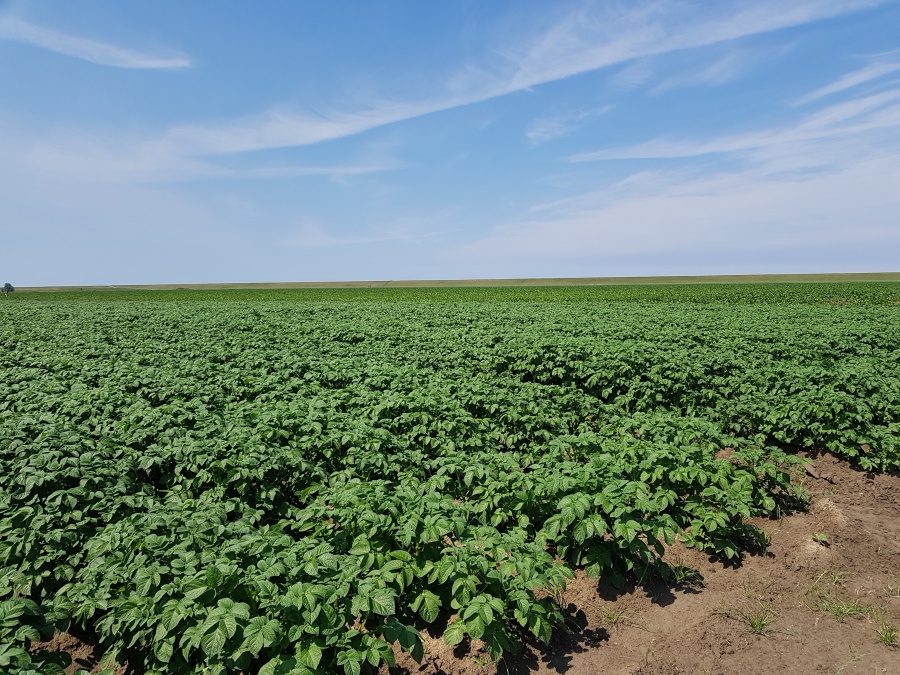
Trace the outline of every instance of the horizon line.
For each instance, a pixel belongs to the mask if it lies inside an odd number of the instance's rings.
[[[205,290],[302,289],[383,288],[497,287],[585,286],[600,285],[705,284],[752,283],[809,283],[839,281],[900,281],[900,272],[851,272],[847,273],[803,273],[767,274],[635,276],[594,277],[500,278],[464,279],[332,281],[254,282],[131,284],[99,285],[57,285],[16,287],[17,292],[53,292],[119,290]]]

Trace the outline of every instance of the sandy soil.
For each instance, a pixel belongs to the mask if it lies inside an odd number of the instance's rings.
[[[67,652],[71,658],[71,665],[64,670],[69,675],[80,669],[88,669],[95,673],[100,671],[99,661],[103,656],[102,649],[88,643],[80,636],[72,635],[68,633],[57,633],[47,642],[33,644],[31,648],[32,653],[44,650],[51,652]],[[124,675],[125,668],[118,668],[115,675]]]
[[[523,652],[492,664],[482,645],[465,643],[454,648],[426,634],[426,658],[420,665],[398,653],[398,666],[380,669],[380,675],[522,675],[532,673],[635,675],[705,675],[791,673],[816,674],[900,674],[900,635],[894,647],[883,644],[877,632],[883,623],[900,631],[900,475],[867,475],[826,454],[815,458],[806,485],[812,500],[809,510],[777,520],[756,521],[772,538],[769,547],[732,565],[677,545],[667,553],[667,559],[695,570],[699,577],[675,587],[659,581],[617,589],[578,574],[561,598],[568,618],[566,629],[556,631],[549,647],[531,642]],[[40,647],[66,650],[74,657],[69,673],[82,666],[97,671],[98,653],[76,637],[62,633]]]

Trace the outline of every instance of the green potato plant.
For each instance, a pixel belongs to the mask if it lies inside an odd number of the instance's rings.
[[[900,467],[900,330],[894,285],[865,287],[787,286],[728,288],[716,293],[704,288],[535,291],[466,289],[368,296],[267,294],[22,296],[0,308],[0,662],[3,673],[58,673],[66,657],[31,649],[54,631],[76,627],[102,647],[109,662],[126,662],[153,674],[261,672],[267,675],[360,674],[393,662],[396,647],[422,660],[421,629],[441,623],[444,641],[482,640],[494,661],[519,647],[526,632],[547,643],[564,622],[556,598],[577,568],[620,584],[650,574],[675,540],[726,558],[738,557],[766,540],[748,521],[803,507],[804,493],[791,477],[803,466],[795,451],[826,449],[871,472]],[[835,305],[837,295],[857,300]]]

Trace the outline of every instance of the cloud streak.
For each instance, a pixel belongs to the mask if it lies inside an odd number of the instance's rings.
[[[251,117],[209,125],[187,125],[174,128],[167,133],[163,141],[181,147],[186,153],[200,155],[227,154],[284,147],[303,146],[353,135],[377,127],[427,114],[442,109],[435,104],[411,103],[385,103],[374,105],[356,112],[296,113],[285,111],[272,111]]]
[[[414,244],[431,239],[441,233],[433,228],[433,221],[443,219],[447,213],[437,213],[423,219],[415,218],[402,219],[386,225],[380,225],[365,233],[350,235],[331,234],[320,223],[310,219],[303,219],[293,235],[283,242],[290,246],[303,249],[316,249],[377,244],[387,242]]]
[[[717,267],[735,274],[731,259],[781,260],[796,272],[810,259],[824,265],[820,249],[838,257],[827,264],[869,269],[893,264],[900,238],[894,215],[900,207],[900,198],[893,196],[893,178],[900,169],[900,163],[892,153],[861,162],[849,163],[826,172],[785,177],[768,166],[694,177],[679,170],[639,174],[620,184],[556,206],[556,211],[542,218],[532,217],[498,226],[490,235],[448,253],[449,259],[473,262],[500,260],[516,265],[508,274],[537,265],[573,265],[583,260],[598,274],[629,271],[638,275],[646,264],[646,272],[658,274],[689,264],[705,273]]]
[[[811,263],[834,268],[874,270],[893,266],[900,243],[896,215],[900,210],[900,197],[893,186],[900,171],[900,87],[827,105],[790,124],[738,135],[727,135],[694,141],[656,140],[630,147],[573,157],[574,161],[629,159],[687,159],[720,153],[728,161],[718,164],[710,157],[700,164],[688,162],[641,170],[614,184],[553,201],[536,204],[521,218],[495,227],[489,235],[458,248],[448,255],[453,260],[507,260],[516,266],[505,274],[545,262],[572,265],[581,261],[597,274],[638,273],[645,264],[647,273],[685,273],[690,269],[711,273],[717,259],[729,273],[737,273],[728,260],[753,258],[796,271]],[[850,76],[835,81],[847,84]]]
[[[785,148],[798,143],[807,143],[856,135],[866,132],[897,128],[900,124],[900,106],[890,105],[900,99],[900,87],[884,92],[835,104],[807,116],[792,126],[742,134],[720,136],[716,138],[700,140],[677,140],[657,139],[627,147],[577,154],[570,157],[570,161],[576,163],[629,159],[671,159],[695,157],[714,154],[750,152],[755,150]]]
[[[380,242],[397,240],[399,238],[394,236],[374,235],[339,236],[328,233],[322,226],[315,222],[308,220],[301,225],[296,233],[285,241],[287,245],[299,248],[314,249],[337,247],[366,245]]]
[[[182,55],[164,55],[150,54],[107,43],[67,34],[45,28],[18,18],[6,16],[0,18],[0,38],[46,49],[54,52],[100,65],[129,69],[183,69],[191,66],[190,59]]]
[[[716,60],[704,63],[703,67],[696,69],[686,68],[681,72],[665,79],[650,90],[654,93],[659,93],[682,87],[711,86],[719,86],[733,81],[741,77],[764,60],[770,59],[785,52],[785,48],[774,48],[770,47],[766,49],[733,49]]]
[[[900,70],[900,62],[876,62],[842,77],[830,84],[820,88],[806,95],[795,101],[795,105],[804,105],[834,94],[843,92],[857,86],[874,80]]]
[[[420,100],[399,100],[388,98],[349,110],[310,111],[274,110],[253,116],[217,123],[183,126],[172,129],[167,138],[196,154],[226,154],[274,148],[308,145],[358,134],[382,126],[495,98],[643,57],[706,46],[826,19],[880,5],[889,0],[798,0],[787,8],[782,0],[737,1],[711,7],[682,1],[651,0],[640,3],[588,4],[562,17],[547,29],[509,39],[507,46],[492,47],[484,64],[469,64],[444,78],[442,89],[433,97]]]
[[[230,174],[224,175],[238,178],[268,178],[314,176],[325,176],[337,179],[350,176],[362,175],[390,171],[402,168],[401,163],[385,163],[383,164],[356,164],[321,166],[268,166],[250,168],[245,170],[235,170]]]
[[[331,109],[299,112],[282,107],[251,116],[210,123],[177,126],[157,137],[138,142],[119,138],[108,142],[76,137],[36,142],[31,158],[51,170],[88,166],[98,180],[172,181],[197,178],[326,175],[334,178],[394,169],[397,163],[365,162],[341,166],[228,168],[214,157],[285,147],[305,146],[349,136],[394,123],[485,100],[583,72],[626,62],[633,58],[724,41],[744,35],[765,32],[879,4],[880,0],[805,0],[786,12],[776,0],[766,0],[753,4],[729,3],[730,11],[706,12],[683,2],[645,2],[637,6],[589,6],[563,16],[548,29],[506,40],[526,47],[502,50],[491,68],[472,64],[451,74],[433,97],[417,101],[381,99],[351,110]],[[186,58],[145,55],[85,39],[65,36],[10,17],[0,19],[0,36],[29,42],[96,62],[123,67],[186,67],[190,62]],[[628,149],[581,155],[575,161],[618,158],[629,152],[634,156],[673,156],[722,151],[711,145],[657,141]],[[602,108],[538,119],[526,133],[533,146],[568,133],[588,117],[606,112]],[[761,141],[751,136],[719,139],[718,144],[749,147]],[[724,78],[732,67],[728,61],[703,77]]]
[[[621,4],[592,4],[565,17],[554,26],[532,41],[524,52],[508,51],[510,61],[517,64],[507,86],[508,91],[516,91],[621,63],[632,59],[711,45],[801,25],[884,4],[885,0],[801,0],[786,7],[784,2],[761,0],[757,2],[718,3],[714,6],[696,3],[660,1]]]
[[[533,146],[546,142],[565,135],[575,130],[584,120],[607,113],[612,108],[611,104],[590,110],[566,112],[555,116],[539,118],[532,125],[525,134]]]
[[[241,157],[238,161],[228,161],[222,157],[195,157],[185,153],[177,145],[157,140],[142,140],[123,135],[92,135],[60,129],[38,132],[20,124],[12,124],[0,117],[0,144],[4,148],[6,161],[20,171],[50,177],[54,180],[74,180],[80,183],[87,181],[98,184],[160,184],[177,182],[228,179],[271,179],[320,176],[339,181],[357,176],[398,170],[407,166],[387,152],[370,152],[344,162],[321,164],[267,163]]]

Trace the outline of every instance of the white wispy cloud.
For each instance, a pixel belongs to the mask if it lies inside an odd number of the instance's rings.
[[[796,100],[794,105],[804,105],[834,94],[842,92],[857,86],[877,79],[900,70],[900,61],[884,61],[872,63],[863,68],[847,74],[835,81],[812,92]]]
[[[325,176],[338,179],[344,177],[377,173],[395,170],[404,166],[399,163],[386,163],[384,164],[354,164],[338,165],[304,166],[300,165],[294,166],[269,166],[255,167],[242,170],[235,170],[230,174],[237,178],[269,178],[299,176]]]
[[[612,82],[616,85],[627,90],[634,89],[646,83],[654,76],[655,72],[653,61],[653,57],[635,59],[620,69],[612,78]]]
[[[246,117],[202,124],[180,125],[155,138],[141,140],[114,138],[94,139],[81,135],[34,139],[28,161],[41,163],[51,171],[89,172],[99,180],[167,181],[213,177],[271,177],[295,175],[326,175],[337,178],[398,168],[395,161],[358,161],[336,166],[262,166],[226,167],[215,156],[277,148],[308,145],[357,134],[373,128],[488,99],[565,77],[669,50],[699,46],[823,18],[877,4],[878,0],[805,0],[786,10],[776,0],[766,0],[750,5],[732,2],[713,12],[703,12],[685,1],[645,2],[639,5],[587,5],[567,14],[548,28],[533,34],[506,38],[523,48],[497,50],[482,65],[471,64],[451,74],[430,98],[419,100],[378,100],[353,108],[298,111],[282,107]],[[129,67],[182,67],[190,64],[185,57],[155,57],[53,32],[10,17],[0,19],[0,33],[101,63]],[[590,116],[604,113],[605,107],[588,111],[567,112],[536,121],[526,134],[533,145],[567,133]],[[652,146],[631,148],[634,153],[707,151],[694,144],[686,151],[687,145],[656,142]],[[723,65],[706,77],[724,77],[729,66]],[[754,143],[753,138],[730,139],[731,144]],[[592,157],[584,154],[580,159],[600,159],[602,153]]]
[[[440,108],[433,104],[395,102],[377,104],[352,112],[299,113],[279,110],[221,123],[179,126],[169,131],[163,141],[182,147],[185,152],[193,154],[225,154],[283,147],[309,145],[352,135],[377,127],[436,111]]]
[[[799,143],[809,143],[826,139],[844,137],[882,129],[893,129],[900,125],[900,107],[889,105],[900,99],[900,88],[895,88],[877,94],[841,102],[812,113],[793,125],[746,133],[691,140],[656,139],[631,146],[578,154],[570,157],[570,162],[583,162],[626,159],[668,159],[692,157],[711,154],[746,152],[766,148],[784,148]]]
[[[395,238],[376,235],[337,235],[329,233],[317,222],[307,219],[298,226],[296,232],[285,241],[287,245],[299,248],[328,248],[370,244],[382,241],[388,241]]]
[[[452,260],[513,260],[521,267],[545,261],[588,261],[594,274],[611,274],[617,268],[635,273],[645,264],[648,274],[690,266],[711,274],[715,257],[727,272],[737,273],[730,260],[774,260],[797,272],[808,261],[851,269],[890,268],[900,250],[900,232],[895,214],[900,213],[900,196],[895,185],[900,169],[900,86],[825,106],[794,122],[738,135],[724,135],[692,141],[655,140],[628,148],[587,155],[577,159],[663,158],[692,160],[701,155],[723,155],[642,169],[613,184],[534,205],[521,218],[496,226],[489,235],[448,253]]]
[[[611,104],[594,109],[578,111],[569,111],[555,115],[541,118],[535,120],[525,134],[533,146],[565,135],[577,129],[584,120],[605,114],[611,109]]]
[[[169,132],[168,139],[197,154],[222,154],[312,144],[357,134],[374,128],[457,107],[472,104],[643,57],[716,44],[846,14],[882,4],[891,0],[795,0],[789,4],[781,0],[737,0],[709,5],[677,0],[653,0],[624,4],[594,2],[580,5],[549,26],[507,39],[507,44],[492,45],[481,63],[470,63],[445,77],[433,96],[416,100],[389,97],[351,108],[317,111],[282,108],[238,119],[176,127]]]
[[[772,167],[757,167],[708,175],[691,175],[679,170],[643,173],[624,183],[562,203],[543,217],[530,217],[497,226],[488,236],[448,252],[450,259],[462,261],[513,261],[521,270],[539,265],[588,262],[595,276],[628,270],[633,274],[675,272],[686,260],[704,273],[712,273],[718,264],[724,274],[738,272],[731,260],[783,261],[796,272],[809,258],[832,266],[825,254],[854,269],[873,269],[893,264],[900,246],[900,234],[895,215],[900,207],[894,184],[900,165],[896,154],[888,153],[835,167],[826,172],[787,176],[772,171]]]
[[[687,86],[703,86],[720,85],[735,79],[746,70],[745,64],[733,55],[729,55],[693,72],[682,73],[668,78],[655,87],[653,91],[664,91]]]
[[[155,184],[214,179],[262,179],[321,176],[340,181],[357,176],[401,169],[406,165],[395,158],[389,148],[364,149],[358,157],[328,164],[274,163],[268,158],[241,158],[237,161],[227,161],[222,157],[196,156],[186,152],[175,143],[107,132],[88,133],[59,128],[53,130],[33,129],[22,123],[15,124],[0,117],[0,144],[4,149],[5,159],[23,171],[46,176],[54,180],[89,180],[98,184]]]
[[[366,232],[354,234],[337,234],[330,231],[319,222],[308,218],[303,219],[295,229],[294,233],[285,240],[286,245],[298,248],[313,249],[367,245],[385,242],[416,243],[431,239],[441,233],[433,227],[433,221],[446,218],[446,211],[435,214],[431,214],[426,218],[403,218],[372,228]]]
[[[738,49],[731,49],[723,55],[703,63],[701,67],[689,67],[682,69],[679,73],[667,77],[652,88],[652,92],[657,93],[683,87],[708,86],[717,86],[729,83],[741,77],[764,61],[772,59],[782,55],[786,50],[785,48],[769,47],[765,49],[758,48],[750,49],[745,47]]]
[[[592,3],[568,15],[548,30],[531,41],[525,49],[513,49],[508,52],[510,61],[517,65],[507,87],[512,91],[579,74],[642,57],[710,45],[800,25],[883,4],[886,0],[797,0],[787,3],[774,0],[760,0],[756,2],[722,2],[714,5],[673,1],[658,0],[641,3]]]
[[[154,54],[131,49],[108,43],[68,34],[42,27],[13,16],[0,16],[0,38],[31,45],[101,65],[131,69],[180,69],[190,67],[192,62],[187,56],[176,54]]]

